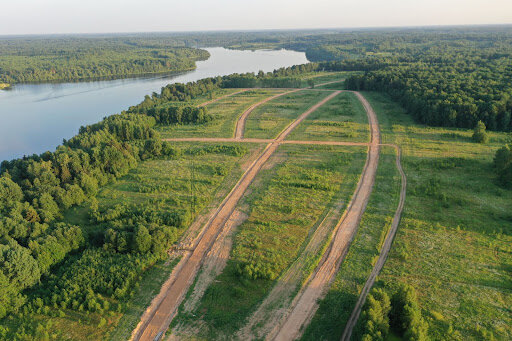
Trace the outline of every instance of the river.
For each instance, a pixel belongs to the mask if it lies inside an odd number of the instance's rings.
[[[0,92],[0,160],[11,159],[55,149],[65,139],[69,139],[78,132],[79,127],[97,122],[106,116],[125,110],[130,106],[140,103],[145,95],[160,91],[162,87],[170,83],[195,81],[204,78],[244,72],[271,71],[277,68],[306,63],[305,53],[287,50],[268,50],[246,51],[230,50],[218,47],[214,48],[206,48],[212,56],[206,61],[198,61],[196,70],[176,75],[132,78],[113,80],[67,83],[17,84],[10,90]]]

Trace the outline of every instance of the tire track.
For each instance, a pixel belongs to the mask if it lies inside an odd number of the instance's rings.
[[[404,171],[401,165],[401,148],[397,145],[387,145],[396,148],[396,165],[401,176],[401,187],[399,203],[393,219],[391,227],[387,235],[383,245],[378,259],[372,271],[363,288],[356,304],[347,323],[341,338],[342,341],[349,341],[351,337],[354,328],[360,315],[363,306],[366,300],[368,294],[381,270],[387,258],[400,222],[405,202],[406,194],[407,179]]]
[[[337,91],[323,99],[302,114],[285,129],[275,140],[268,144],[260,156],[254,161],[224,200],[205,226],[196,246],[191,253],[182,260],[176,270],[170,275],[173,279],[166,289],[161,300],[152,311],[147,312],[131,336],[133,340],[159,340],[168,328],[189,287],[197,274],[205,256],[211,248],[241,198],[263,165],[275,151],[281,143],[297,125],[301,123],[306,117],[342,91]]]

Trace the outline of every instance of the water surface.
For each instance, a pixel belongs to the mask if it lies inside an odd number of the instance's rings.
[[[53,151],[57,145],[61,144],[63,139],[69,139],[77,133],[80,126],[95,123],[104,117],[121,111],[141,102],[144,96],[153,92],[159,92],[162,87],[170,83],[195,81],[203,78],[244,72],[271,71],[277,68],[306,63],[305,53],[286,50],[278,50],[240,51],[221,48],[207,48],[211,55],[208,60],[197,62],[197,70],[172,76],[161,76],[73,83],[18,84],[8,91],[0,91],[0,160],[17,158],[25,155],[38,154],[48,150]]]

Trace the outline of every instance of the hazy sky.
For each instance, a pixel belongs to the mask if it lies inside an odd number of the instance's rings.
[[[0,34],[63,33],[89,33],[112,32],[222,30],[241,30],[310,28],[407,26],[512,23],[512,0],[178,0],[4,0],[0,0]]]

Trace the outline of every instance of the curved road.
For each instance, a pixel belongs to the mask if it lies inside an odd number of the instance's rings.
[[[310,321],[318,306],[318,301],[323,295],[325,290],[332,281],[339,267],[347,252],[351,242],[354,237],[367,204],[374,184],[379,159],[380,143],[380,132],[377,117],[367,100],[358,92],[354,92],[365,108],[369,120],[371,135],[370,144],[366,162],[363,172],[353,197],[340,221],[334,231],[334,236],[324,258],[306,285],[299,293],[293,301],[291,310],[284,320],[267,338],[277,340],[294,340],[300,336],[302,326]]]

